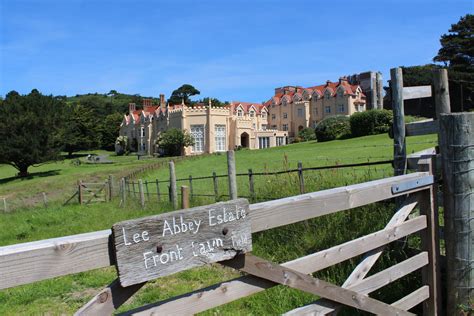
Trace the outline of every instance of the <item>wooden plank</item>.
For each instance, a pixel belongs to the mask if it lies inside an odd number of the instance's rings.
[[[428,119],[426,120],[418,121],[410,123],[405,124],[406,134],[406,136],[415,136],[433,134],[437,134],[439,129],[439,120]]]
[[[449,91],[449,87],[448,74],[446,69],[438,69],[433,71],[433,81],[435,101],[436,117],[439,118],[441,114],[451,113],[450,100]]]
[[[409,169],[414,170],[418,170],[418,163],[420,159],[423,159],[428,157],[437,155],[435,147],[433,147],[413,153],[407,156],[407,164]]]
[[[388,268],[358,282],[358,283],[349,285],[347,288],[356,292],[367,295],[401,278],[419,269],[428,264],[428,252],[423,252],[406,260]],[[327,315],[332,313],[340,306],[336,302],[332,302],[325,299],[320,299],[320,300],[305,306],[290,311],[284,314],[287,315]],[[408,309],[402,308],[402,309],[406,310]]]
[[[429,286],[425,285],[399,300],[391,304],[393,306],[400,308],[404,310],[408,310],[412,308],[421,303],[429,298]]]
[[[404,87],[403,88],[403,100],[406,100],[424,98],[431,97],[432,95],[432,90],[431,85],[427,85],[425,86]]]
[[[230,259],[241,253],[252,251],[252,242],[250,219],[248,215],[248,201],[244,199],[239,199],[226,202],[209,205],[121,222],[113,225],[113,232],[118,274],[121,285],[125,287],[154,279],[206,264]]]
[[[0,247],[0,289],[11,287],[60,276],[109,266],[113,264],[109,251],[108,239],[111,233],[110,229],[96,232],[69,236]],[[355,207],[361,206],[393,197],[390,187],[394,184],[421,177],[427,174],[418,172],[402,176],[372,181],[365,183],[305,194],[298,196],[260,203],[250,205],[250,215],[252,223],[252,232],[256,232]],[[425,188],[418,188],[412,192],[422,190]],[[293,212],[288,212],[289,208]]]
[[[273,282],[284,285],[320,296],[368,312],[385,315],[389,314],[396,315],[414,315],[412,314],[354,291],[342,288],[325,281],[314,278],[311,276],[255,256],[250,254],[245,254],[223,263],[231,267]]]
[[[178,297],[162,302],[154,303],[135,311],[137,315],[164,314],[194,314],[220,305],[225,304],[249,295],[257,293],[275,285],[276,284],[250,276],[246,276],[227,282],[225,282]],[[345,243],[325,250],[320,252],[290,261],[281,265],[306,274],[317,272],[330,266],[348,259],[345,250],[343,255],[337,254],[345,249],[351,249],[353,246],[350,241]],[[422,223],[413,223],[408,224],[411,220],[397,226],[398,231],[401,235],[396,236],[394,240],[396,240],[426,227],[426,222],[423,223],[424,218],[419,217],[415,220]],[[360,249],[352,254],[355,256],[362,254],[369,250],[379,247],[381,245],[373,240],[376,238],[385,238],[381,235],[388,235],[391,233],[383,229],[375,236],[365,236],[368,240],[367,249]],[[411,226],[415,224],[416,228],[408,229],[407,225]],[[325,258],[330,258],[330,261],[322,262]]]

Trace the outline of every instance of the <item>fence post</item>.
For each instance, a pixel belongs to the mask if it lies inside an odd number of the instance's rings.
[[[143,183],[142,179],[138,179],[138,188],[139,190],[140,202],[142,209],[145,207],[145,200],[143,187]]]
[[[181,186],[181,203],[182,209],[188,209],[189,207],[189,191],[187,186]]]
[[[302,163],[300,160],[298,163],[298,170],[299,184],[300,194],[306,193],[305,192],[305,187],[304,183],[303,170]]]
[[[108,177],[108,185],[109,201],[111,201],[113,196],[113,177],[114,176],[110,175]]]
[[[132,186],[133,192],[133,196],[136,197],[136,194],[135,183],[132,178]]]
[[[189,178],[189,187],[190,195],[190,199],[193,200],[193,188],[192,179],[192,175],[190,175]]]
[[[233,200],[238,198],[237,183],[236,176],[235,155],[234,151],[230,149],[227,153],[228,176],[228,178],[230,199]]]
[[[82,180],[78,180],[77,184],[78,186],[78,201],[81,206],[83,203],[83,195],[82,184]]]
[[[126,194],[125,190],[126,190],[125,178],[122,178],[120,182],[121,194],[121,205],[124,206],[125,206],[126,198]]]
[[[7,204],[6,199],[7,198],[3,198],[3,202],[4,210],[5,213],[8,212]]]
[[[159,181],[160,180],[156,179],[156,183],[157,199],[159,203],[161,199],[160,193],[159,182]]]
[[[170,160],[169,164],[170,180],[170,196],[174,211],[178,209],[178,200],[177,191],[176,178],[174,162]]]
[[[150,201],[150,197],[148,185],[148,182],[149,181],[145,180],[145,186],[147,201],[148,202]]]
[[[405,131],[404,111],[403,90],[403,81],[402,68],[391,68],[391,93],[392,99],[393,121],[394,150],[394,175],[396,176],[404,174],[406,169],[406,154]]]
[[[434,94],[435,102],[436,116],[439,120],[441,114],[446,113],[451,113],[449,91],[448,74],[446,69],[437,69],[433,71],[433,78]]]
[[[459,315],[461,306],[468,308],[472,307],[472,299],[470,295],[474,285],[473,253],[471,246],[474,230],[474,195],[472,191],[472,185],[474,181],[473,155],[474,113],[469,113],[440,114],[440,137],[439,141],[442,160],[443,192],[446,256],[447,266],[447,315]]]
[[[423,284],[429,286],[430,295],[428,299],[423,302],[423,315],[442,315],[441,306],[441,280],[440,275],[439,238],[438,234],[439,230],[439,223],[437,201],[437,185],[435,183],[427,189],[419,193],[419,202],[420,214],[426,216],[427,222],[427,228],[421,231],[421,249],[428,252],[429,263],[422,268],[422,274]],[[427,172],[434,176],[436,166],[434,155],[428,158],[420,159],[418,165],[418,171]]]
[[[250,197],[252,202],[256,201],[255,200],[254,180],[253,173],[252,169],[248,169],[249,185]]]
[[[45,192],[42,192],[43,202],[45,208],[46,208],[48,207],[48,203],[47,196]]]
[[[218,201],[219,197],[218,192],[218,181],[217,176],[215,171],[214,170],[212,175],[213,179],[213,183],[214,189],[215,200]]]

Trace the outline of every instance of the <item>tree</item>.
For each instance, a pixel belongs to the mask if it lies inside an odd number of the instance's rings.
[[[184,100],[185,105],[190,105],[191,103],[189,97],[195,95],[199,95],[200,93],[201,92],[191,85],[187,84],[185,84],[173,91],[168,101],[171,104],[179,104]]]
[[[80,105],[76,105],[69,108],[66,115],[65,124],[61,134],[63,145],[63,149],[67,152],[70,157],[73,153],[82,150],[94,149],[99,147],[101,138],[99,122],[96,118],[92,109]]]
[[[101,125],[100,131],[101,135],[101,148],[107,150],[114,150],[115,142],[120,130],[120,125],[123,119],[123,114],[116,112],[106,116]]]
[[[213,107],[223,107],[229,104],[229,102],[228,101],[222,102],[219,99],[215,98],[206,97],[202,99],[197,101],[197,103],[202,103],[206,105],[206,107],[209,103],[209,100],[211,100],[211,103]]]
[[[194,139],[187,131],[183,131],[178,129],[173,128],[161,133],[158,137],[157,142],[159,148],[163,149],[165,155],[170,156],[178,156],[182,154],[184,147],[186,147],[194,145]]]
[[[28,175],[28,168],[33,165],[56,159],[59,157],[61,146],[59,134],[60,128],[63,122],[63,114],[64,102],[51,96],[42,95],[38,90],[34,89],[27,95],[20,95],[14,91],[9,92],[0,106],[0,163],[11,165],[19,171],[19,176],[23,177]]]
[[[298,132],[298,138],[300,138],[300,140],[304,142],[314,140],[316,139],[315,130],[311,128],[305,128]]]

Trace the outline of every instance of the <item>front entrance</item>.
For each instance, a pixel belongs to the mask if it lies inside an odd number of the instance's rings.
[[[241,139],[240,138],[240,143],[242,148],[249,148],[249,134],[245,132],[243,133],[242,133],[240,137]]]

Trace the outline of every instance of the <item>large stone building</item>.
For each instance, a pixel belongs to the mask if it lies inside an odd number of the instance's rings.
[[[356,84],[349,84],[346,77],[341,77],[338,82],[327,81],[326,84],[322,85],[305,88],[298,86],[287,86],[275,89],[275,95],[268,101],[264,105],[269,109],[269,118],[268,123],[270,128],[278,130],[287,131],[290,139],[297,136],[299,131],[308,127],[314,128],[320,121],[329,116],[342,115],[349,116],[357,112],[366,111],[366,98],[360,86]]]
[[[131,143],[135,142],[139,154],[146,154],[150,155],[159,152],[156,142],[158,135],[162,132],[172,128],[188,131],[193,136],[195,144],[185,149],[184,154],[189,155],[218,152],[222,152],[239,147],[257,149],[285,145],[287,141],[288,132],[275,130],[268,128],[268,109],[263,104],[233,101],[229,106],[221,107],[214,107],[210,104],[206,105],[200,104],[190,107],[183,104],[175,105],[165,104],[164,95],[160,95],[160,105],[152,105],[150,100],[144,100],[143,109],[137,110],[134,103],[129,104],[129,114],[124,116],[120,129],[120,136],[127,136]]]

